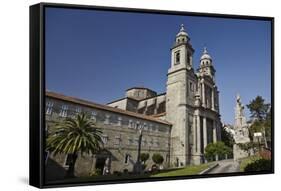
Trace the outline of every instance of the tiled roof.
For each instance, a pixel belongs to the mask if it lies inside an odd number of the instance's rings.
[[[134,101],[139,102],[139,100],[134,99],[130,97],[126,97],[122,98],[112,101],[106,104],[108,105],[113,103],[118,102],[122,100],[129,99]]]
[[[132,89],[142,89],[147,90],[153,92],[155,92],[156,94],[156,92],[148,88],[144,87],[132,87],[130,88],[129,88],[125,91],[128,91]]]
[[[149,116],[155,117],[159,117],[167,115],[166,114],[166,112],[162,112],[164,113],[154,114]]]
[[[112,112],[126,115],[138,118],[164,124],[167,125],[172,125],[172,124],[164,120],[159,119],[149,116],[132,112],[130,111],[120,109],[111,107],[106,105],[99,104],[85,100],[84,100],[77,98],[53,92],[47,91],[46,92],[46,97],[48,97],[62,100],[70,102],[77,104],[83,105],[89,107],[103,110]]]

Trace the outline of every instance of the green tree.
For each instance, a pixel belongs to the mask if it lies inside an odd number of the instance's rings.
[[[254,133],[256,132],[260,132],[262,133],[265,146],[268,147],[268,146],[267,142],[271,140],[271,108],[270,104],[264,102],[266,101],[260,96],[258,96],[253,100],[249,102],[251,103],[247,105],[250,111],[252,120],[254,120],[253,124],[251,125],[249,129],[250,133],[250,138],[253,140]]]
[[[158,153],[154,153],[156,154],[153,154],[152,158],[153,162],[159,165],[163,163],[164,161],[164,159],[162,155]]]
[[[225,128],[222,128],[221,131],[221,141],[225,143],[225,145],[231,148],[232,148],[235,141],[234,140],[233,135],[229,132],[227,132]]]
[[[224,142],[218,141],[220,142],[212,143],[208,144],[205,149],[205,154],[204,154],[206,159],[209,161],[211,161],[215,160],[216,154],[219,158],[223,158],[227,153],[227,155],[231,155],[232,153],[232,149],[224,144]]]
[[[260,96],[257,96],[254,100],[250,101],[250,102],[247,106],[250,111],[252,120],[253,119],[256,119],[260,121],[265,119],[266,116],[268,112],[270,105],[271,104],[266,104],[264,99]]]
[[[249,128],[249,135],[252,141],[254,137],[254,133],[259,132],[263,132],[264,128],[264,121],[254,121]]]
[[[141,153],[140,158],[141,161],[145,164],[147,160],[148,160],[150,155],[148,154],[150,153]]]
[[[271,124],[272,122],[271,113],[271,106],[266,116],[265,123],[264,121],[265,131],[265,135],[267,140],[270,141],[271,141],[271,126],[272,128]]]
[[[69,158],[69,167],[66,176],[69,177],[74,177],[75,164],[79,153],[82,155],[85,154],[93,154],[100,150],[102,142],[101,137],[102,133],[95,125],[90,119],[89,115],[82,113],[72,118],[67,118],[63,121],[59,122],[55,125],[54,129],[51,130],[49,135],[47,139],[47,150],[51,151],[54,155],[61,154],[67,154]]]
[[[240,148],[241,149],[248,153],[248,156],[250,156],[251,150],[254,149],[258,149],[259,147],[260,146],[256,143],[252,142],[247,142],[249,143],[239,143],[237,144]]]

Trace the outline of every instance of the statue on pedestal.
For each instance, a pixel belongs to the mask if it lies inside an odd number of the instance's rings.
[[[234,139],[235,143],[233,146],[233,152],[234,160],[235,160],[249,156],[247,152],[242,150],[238,145],[240,143],[246,143],[250,142],[249,133],[249,128],[248,130],[249,125],[247,124],[245,115],[244,114],[244,106],[242,103],[240,95],[238,94],[236,97],[235,117],[234,130]]]
[[[234,128],[235,133],[234,138],[236,143],[245,143],[250,141],[249,136],[248,124],[246,122],[246,118],[244,114],[244,106],[242,103],[240,95],[238,94],[236,97],[235,117],[235,121]]]

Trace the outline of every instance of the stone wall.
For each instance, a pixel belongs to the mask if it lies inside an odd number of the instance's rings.
[[[86,112],[91,116],[91,120],[96,123],[97,127],[103,130],[104,153],[91,156],[79,156],[76,166],[76,175],[81,176],[87,176],[91,171],[95,171],[97,158],[109,157],[111,162],[111,173],[115,171],[122,171],[125,169],[132,170],[137,158],[137,153],[139,134],[138,128],[143,128],[142,145],[141,153],[150,153],[150,158],[147,162],[147,168],[151,167],[153,163],[151,159],[154,153],[159,153],[165,158],[164,166],[169,166],[170,125],[153,120],[147,120],[133,116],[123,114],[84,106],[58,99],[47,97],[46,100],[46,125],[47,129],[53,128],[54,122],[63,120],[67,117],[72,117],[81,112]],[[67,156],[61,155],[54,156],[50,154],[50,158],[67,170],[67,165],[65,165]]]

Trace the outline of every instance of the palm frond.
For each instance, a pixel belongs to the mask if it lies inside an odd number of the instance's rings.
[[[96,127],[96,126],[90,119],[86,114],[82,113],[73,118],[66,118],[63,122],[58,122],[50,133],[47,139],[47,144],[46,148],[55,154],[54,155],[61,153],[67,154],[76,153],[80,152],[81,154],[85,153],[89,154],[93,154],[100,150],[102,144],[103,144],[101,136],[102,136],[102,131]]]

